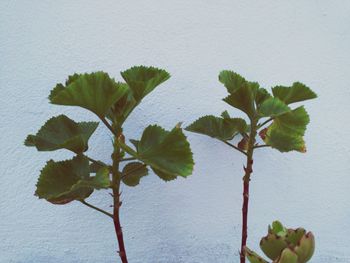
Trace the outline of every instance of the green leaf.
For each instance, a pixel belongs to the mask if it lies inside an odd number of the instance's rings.
[[[168,182],[166,181],[171,181],[176,179],[177,177],[176,175],[169,173],[167,173],[165,172],[152,167],[153,172],[160,178],[165,181]]]
[[[164,70],[152,67],[138,66],[137,67],[133,67],[121,73],[122,76],[127,83],[128,84],[122,84],[127,87],[127,91],[122,98],[115,103],[108,114],[108,118],[118,123],[122,124],[127,118],[131,113],[136,106],[140,103],[145,96],[151,92],[154,88],[162,83],[167,80],[171,76]]]
[[[129,141],[133,144],[136,149],[138,148],[139,140],[130,139]]]
[[[268,263],[267,261],[263,259],[263,258],[253,251],[246,247],[245,248],[245,254],[248,259],[251,263]]]
[[[133,92],[133,95],[136,101],[138,102],[149,93],[157,86],[165,81],[170,78],[170,74],[164,70],[153,67],[136,66],[122,72],[120,73]]]
[[[64,115],[59,115],[48,120],[39,130],[36,135],[29,135],[25,141],[25,146],[34,146],[40,151],[51,151],[64,148],[72,151],[76,153],[82,153],[88,149],[88,141],[90,137],[97,127],[99,123],[95,122],[83,122],[77,123],[70,119]]]
[[[299,82],[295,82],[291,87],[279,86],[272,88],[273,95],[281,100],[287,104],[291,104],[292,103],[316,98],[317,96],[310,88],[303,84]]]
[[[144,131],[140,141],[137,144],[137,158],[152,167],[152,169],[159,172],[155,172],[159,175],[160,172],[174,176],[179,176],[186,177],[192,173],[194,163],[192,157],[192,153],[188,141],[180,128],[176,127],[170,131],[166,131],[162,128],[156,125],[149,125]]]
[[[263,102],[258,109],[260,116],[265,117],[275,117],[283,114],[290,111],[291,110],[285,103],[280,100],[276,98],[270,97]]]
[[[108,167],[104,166],[105,167],[102,167],[97,171],[95,176],[87,178],[88,179],[81,180],[75,185],[74,185],[73,189],[77,189],[83,187],[88,187],[93,188],[98,190],[102,189],[106,189],[110,187],[110,181],[109,176],[110,172]]]
[[[271,98],[271,96],[267,90],[263,88],[259,88],[256,93],[255,100],[255,102],[258,108],[265,100],[266,100],[270,98]]]
[[[69,77],[66,83],[66,86],[59,84],[51,91],[49,98],[51,103],[61,105],[79,106],[87,109],[93,112],[101,118],[106,115],[112,105],[118,101],[127,91],[125,84],[115,82],[114,79],[110,78],[108,74],[103,72],[95,72],[95,73],[75,75]]]
[[[224,84],[224,85],[229,93],[232,93],[243,86],[245,86],[247,85],[247,81],[240,75],[232,71],[226,70],[222,71],[221,71],[219,75],[219,81]]]
[[[298,228],[296,229],[289,229],[287,230],[287,234],[285,238],[287,242],[288,242],[294,246],[297,246],[301,238],[306,234],[306,230],[302,228]]]
[[[284,249],[288,247],[288,243],[282,238],[278,236],[273,234],[269,234],[269,235],[261,239],[260,246],[261,249],[267,257],[268,257],[272,260],[276,260]]]
[[[290,248],[285,248],[282,252],[280,257],[277,262],[278,263],[290,263],[307,262],[305,261],[298,261],[298,255]]]
[[[314,253],[315,249],[315,239],[313,234],[311,233],[313,232],[309,232],[303,236],[302,237],[299,242],[297,246],[296,248],[295,246],[295,252],[298,256],[299,261],[302,262],[306,262],[310,260]]]
[[[224,114],[225,118],[216,117],[211,115],[202,117],[187,127],[186,130],[189,131],[202,134],[221,140],[231,140],[237,133],[245,131],[247,126],[244,120],[239,118],[229,118],[229,114]]]
[[[305,152],[305,143],[303,137],[306,127],[309,122],[309,117],[306,111],[303,106],[302,106],[295,109],[290,112],[286,113],[275,118],[273,123],[269,127],[266,134],[265,142],[272,147],[277,149],[282,152],[286,152],[294,150],[301,152]]]
[[[274,221],[272,224],[272,226],[269,226],[269,233],[272,233],[277,235],[278,236],[283,237],[281,236],[286,236],[287,232],[287,229],[283,226],[281,222],[277,221]]]
[[[102,167],[106,166],[103,162],[99,161],[97,163],[95,162],[90,163],[89,167],[90,173],[97,173]]]
[[[232,106],[245,112],[249,117],[249,118],[253,118],[255,114],[255,99],[256,93],[259,88],[259,84],[255,82],[248,82],[242,77],[238,74],[232,71],[224,70],[219,75],[219,81],[223,83],[227,89],[230,94],[229,96],[223,99],[227,103]]]
[[[146,176],[148,174],[148,170],[145,164],[138,162],[131,162],[127,164],[126,164],[122,172],[122,179],[123,183],[129,186],[135,186],[139,184],[142,177]]]
[[[37,189],[35,194],[40,198],[43,198],[50,202],[57,204],[64,204],[74,200],[81,200],[86,198],[92,193],[93,189],[86,187],[84,187],[78,190],[72,190],[75,184],[77,184],[80,180],[89,179],[88,159],[80,155],[70,160],[55,162],[52,160],[48,161],[46,165],[41,172],[37,185]]]
[[[37,185],[37,189],[35,193],[39,198],[43,198],[54,204],[65,204],[75,200],[82,200],[90,196],[94,188],[99,189],[109,187],[109,178],[107,184],[108,168],[102,168],[95,177],[89,177],[89,161],[84,155],[78,155],[70,160],[55,162],[52,160],[48,161],[46,165],[42,170]]]
[[[141,102],[136,100],[133,95],[133,92],[127,84],[121,84],[127,86],[127,91],[122,98],[118,100],[115,104],[113,104],[108,114],[107,115],[108,118],[113,121],[120,124],[124,123],[127,118],[131,113],[136,106]]]

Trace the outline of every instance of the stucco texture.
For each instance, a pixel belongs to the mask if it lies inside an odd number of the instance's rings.
[[[112,223],[107,217],[74,202],[64,206],[56,206],[38,199],[33,195],[40,170],[48,159],[60,160],[72,157],[68,151],[40,152],[22,146],[26,135],[35,132],[51,116],[63,113],[76,120],[96,120],[94,115],[82,109],[49,105],[47,96],[56,83],[61,82],[71,73],[103,70],[121,80],[119,72],[134,65],[154,65],[168,70],[173,77],[148,96],[129,118],[125,128],[126,138],[138,138],[147,124],[159,124],[168,129],[180,121],[187,125],[200,116],[207,114],[217,115],[227,108],[232,115],[242,115],[222,101],[227,91],[216,79],[220,70],[231,69],[267,88],[279,84],[288,85],[295,81],[301,81],[317,92],[320,98],[306,103],[311,119],[306,135],[307,153],[280,153],[274,150],[260,149],[256,153],[252,181],[248,245],[258,251],[258,242],[272,220],[278,219],[290,227],[303,226],[316,234],[317,250],[311,262],[319,263],[350,262],[350,175],[349,115],[350,111],[350,1],[239,1],[227,0],[205,1],[194,0],[163,1],[151,0],[133,1],[14,1],[1,0],[0,5],[0,110],[1,157],[0,168],[0,263],[118,263],[116,240]],[[151,175],[143,179],[137,188],[123,187],[122,221],[128,255],[131,263],[237,263],[240,240],[241,208],[241,181],[244,158],[222,143],[203,136],[187,133],[193,149],[196,164],[194,174],[188,178],[166,183]],[[101,125],[91,139],[89,155],[109,163],[112,146],[108,130]],[[108,210],[111,203],[110,195],[102,191],[91,197],[89,201]]]

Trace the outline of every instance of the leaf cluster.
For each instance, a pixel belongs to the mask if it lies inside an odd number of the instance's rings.
[[[193,169],[193,162],[191,150],[188,142],[180,127],[176,127],[169,131],[155,125],[151,125],[146,128],[139,140],[131,140],[132,144],[127,146],[123,138],[123,124],[134,109],[141,103],[142,99],[171,76],[164,70],[152,67],[137,66],[121,72],[124,82],[117,82],[105,72],[99,72],[80,74],[76,74],[69,76],[65,83],[60,83],[55,86],[49,96],[51,104],[82,107],[92,112],[108,127],[115,137],[114,146],[122,149],[118,162],[129,160],[139,160],[131,162],[127,161],[122,170],[117,172],[120,181],[129,186],[135,186],[139,184],[141,178],[147,175],[149,167],[162,179],[166,181],[172,180],[180,176],[185,177],[191,174]],[[41,171],[37,185],[36,195],[54,204],[64,204],[74,200],[81,201],[90,196],[94,190],[113,188],[111,177],[113,171],[112,166],[106,164],[101,161],[94,160],[86,155],[88,148],[88,141],[98,126],[99,122],[76,122],[65,115],[59,115],[48,120],[39,130],[36,134],[28,135],[25,141],[26,146],[36,147],[37,151],[52,151],[62,149],[66,149],[75,153],[75,157],[69,160],[57,161],[50,160]],[[127,155],[127,158],[121,158]]]
[[[250,128],[252,123],[257,123],[256,130],[260,129],[260,134],[266,145],[276,149],[282,152],[294,151],[305,152],[305,143],[303,138],[309,119],[309,117],[303,105],[296,108],[292,109],[291,104],[311,99],[318,97],[310,88],[300,82],[296,82],[289,86],[276,86],[272,88],[272,93],[270,93],[256,82],[250,82],[238,74],[232,71],[224,70],[219,75],[219,80],[226,88],[229,94],[223,101],[235,108],[245,113],[249,120],[249,124],[243,118],[231,118],[226,111],[222,113],[220,117],[212,116],[212,115],[201,117],[186,128],[189,131],[202,134],[224,141],[232,140],[237,135],[242,135],[244,140],[249,136]],[[267,128],[263,126],[269,124]]]

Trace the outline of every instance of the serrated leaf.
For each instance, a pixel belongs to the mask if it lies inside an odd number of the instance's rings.
[[[133,95],[136,101],[139,101],[154,89],[154,88],[170,78],[170,74],[164,70],[153,67],[140,66],[136,66],[122,72],[120,73],[133,92]]]
[[[70,160],[55,162],[52,160],[48,161],[46,165],[42,170],[37,185],[37,189],[35,193],[39,198],[43,198],[54,204],[65,204],[75,200],[82,200],[90,196],[94,189],[107,188],[106,183],[106,170],[104,169],[98,172],[97,177],[89,177],[89,161],[84,155],[79,155]]]
[[[88,74],[76,74],[70,77],[66,83],[66,86],[59,84],[51,91],[49,98],[51,103],[60,105],[79,106],[87,109],[93,112],[100,117],[104,117],[107,113],[112,105],[118,101],[127,91],[127,87],[120,83],[115,82],[114,79],[110,78],[108,74],[103,72],[96,72]]]
[[[265,142],[272,147],[277,149],[282,152],[286,152],[294,150],[301,152],[305,152],[305,143],[303,137],[306,127],[309,122],[309,117],[306,111],[303,106],[295,109],[290,112],[286,113],[275,118],[273,123],[269,127],[266,134]]]
[[[221,140],[231,140],[237,133],[245,131],[247,125],[243,119],[237,118],[222,118],[209,115],[210,116],[205,116],[200,118],[187,127],[186,126],[186,130],[189,131],[202,134]]]
[[[263,102],[261,104],[258,109],[259,115],[262,117],[276,117],[292,110],[283,102],[277,98],[270,97]]]
[[[302,101],[316,98],[317,96],[310,88],[303,84],[299,82],[295,82],[291,87],[279,86],[272,88],[272,92],[274,96],[287,104],[289,104]]]
[[[121,73],[122,76],[127,83],[128,84],[122,84],[127,86],[127,90],[126,94],[112,106],[110,111],[108,114],[108,118],[120,124],[124,122],[131,113],[135,107],[139,104],[144,97],[151,92],[154,88],[162,83],[167,80],[171,76],[165,70],[157,69],[159,68],[140,66],[135,66]]]
[[[148,174],[148,170],[145,164],[138,162],[131,162],[127,164],[126,164],[122,172],[122,179],[123,183],[129,186],[134,186],[138,185],[142,177],[146,176]]]
[[[245,254],[248,259],[251,263],[269,263],[265,260],[255,252],[246,247],[245,248]]]
[[[263,88],[259,88],[256,93],[255,100],[255,102],[258,108],[265,100],[266,100],[270,98],[271,98],[271,96],[267,90]]]
[[[153,172],[160,178],[165,181],[168,182],[166,181],[171,181],[176,179],[177,177],[176,175],[169,173],[167,173],[158,169],[152,167]]]
[[[40,151],[51,151],[64,148],[72,151],[76,153],[82,153],[88,149],[88,141],[93,132],[97,129],[98,123],[96,122],[83,122],[77,123],[70,119],[64,115],[59,115],[48,120],[39,130],[36,135],[29,135],[25,141],[25,146],[34,146]]]
[[[149,125],[144,131],[140,140],[137,145],[137,158],[150,166],[154,169],[173,176],[179,176],[186,177],[192,173],[193,165],[192,153],[188,141],[180,128],[175,128],[170,131],[166,131],[162,128],[156,125]]]
[[[221,115],[222,118],[227,119],[231,118],[227,110],[226,110],[222,112]]]
[[[234,92],[238,89],[242,87],[247,85],[247,81],[240,75],[239,74],[232,71],[226,70],[224,70],[220,72],[219,77],[219,81],[224,84],[224,85],[229,93],[233,93]]]

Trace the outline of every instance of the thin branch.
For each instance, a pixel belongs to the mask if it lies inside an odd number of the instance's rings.
[[[223,140],[222,142],[223,142],[236,150],[247,156],[247,153],[242,150],[236,146],[228,142]]]
[[[269,119],[258,125],[258,129],[262,127],[273,120],[273,118],[269,118]]]
[[[263,145],[258,145],[254,146],[254,149],[258,148],[269,147],[271,146],[269,145],[265,145],[267,144]]]
[[[101,117],[100,118],[100,119],[111,132],[116,136],[117,136],[116,132],[114,130],[107,120],[105,118]]]
[[[136,171],[147,166],[148,165],[144,164],[142,165],[137,167],[133,169],[132,169],[123,175],[121,178],[122,179],[126,177]]]
[[[125,161],[136,160],[136,158],[134,157],[128,157],[130,158],[125,158],[118,160],[121,162]]]
[[[112,218],[113,220],[113,215],[111,213],[104,211],[104,210],[94,206],[88,203],[84,200],[81,200],[80,202],[85,205],[104,214]]]

